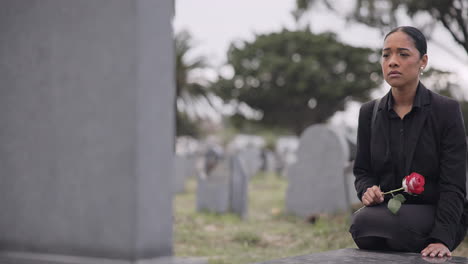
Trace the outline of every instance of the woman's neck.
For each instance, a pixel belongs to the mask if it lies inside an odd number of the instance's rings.
[[[418,84],[406,87],[392,87],[391,90],[394,101],[394,105],[396,106],[400,106],[405,107],[412,106],[416,92]]]

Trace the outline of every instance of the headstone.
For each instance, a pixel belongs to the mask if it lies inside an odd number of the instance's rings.
[[[345,166],[344,174],[345,180],[345,185],[347,188],[347,195],[349,198],[349,204],[351,205],[355,204],[359,204],[362,202],[358,199],[357,194],[357,192],[354,184],[355,178],[353,171],[354,161],[347,163],[349,164]]]
[[[204,154],[204,171],[206,174],[210,174],[211,172],[223,158],[224,156],[224,152],[221,146],[212,144],[214,145],[212,145],[208,146],[207,149]]]
[[[21,263],[27,257],[31,263],[84,263],[91,258],[108,259],[112,263],[136,263],[140,260],[172,255],[172,196],[171,183],[173,174],[174,64],[172,21],[174,12],[174,0],[84,0],[76,1],[48,0],[32,1],[2,0],[0,11],[0,142],[1,194],[0,205],[1,263]],[[2,261],[7,254],[9,261]]]
[[[229,162],[223,159],[217,162],[215,166],[211,170],[205,177],[197,177],[197,211],[205,211],[217,213],[227,213],[230,208],[230,175]]]
[[[305,130],[301,137],[297,157],[297,162],[290,167],[288,171],[288,186],[286,198],[286,207],[287,211],[296,215],[306,218],[319,213],[329,213],[344,209],[348,209],[349,204],[345,189],[344,170],[348,160],[349,151],[348,146],[342,137],[328,126],[324,125],[313,125]]]
[[[197,210],[219,213],[226,213],[230,212],[238,215],[243,218],[246,216],[248,203],[248,178],[238,156],[234,155],[219,161],[216,166],[206,177],[198,177],[197,196]]]
[[[249,179],[254,176],[258,173],[261,167],[263,162],[262,161],[261,150],[260,148],[252,147],[247,147],[247,148],[240,150],[237,155],[238,155],[240,162],[244,168],[245,171]]]
[[[190,167],[189,161],[187,158],[182,156],[176,155],[174,160],[175,164],[174,183],[174,192],[177,193],[181,193],[185,191],[185,183],[188,176],[189,170],[189,165]]]
[[[176,145],[175,150],[177,155],[184,156],[189,156],[193,155],[199,151],[201,147],[201,146],[200,142],[196,139],[192,137],[188,136],[180,136],[176,138]]]
[[[185,172],[186,178],[189,178],[195,176],[197,170],[196,165],[198,158],[199,157],[195,154],[191,154],[193,155],[185,156],[186,160],[186,174]]]
[[[278,165],[276,160],[276,156],[274,152],[269,150],[263,150],[262,153],[262,171],[270,173],[277,172]]]
[[[188,178],[195,175],[196,171],[196,158],[194,155],[190,156],[184,156],[176,155],[175,158],[175,164],[174,185],[174,189],[175,193],[181,193],[186,191],[186,182]]]
[[[148,259],[141,259],[137,261],[105,258],[87,257],[81,257],[45,254],[35,254],[20,252],[0,252],[0,263],[5,264],[209,264],[208,258],[204,257],[182,257],[166,256]]]
[[[237,155],[230,158],[231,163],[230,170],[230,187],[230,211],[244,218],[247,214],[248,196],[248,177]]]
[[[294,136],[284,136],[278,138],[276,143],[275,150],[277,166],[277,172],[282,176],[286,177],[288,168],[297,161],[297,151],[299,147],[299,138]]]
[[[260,136],[256,135],[241,134],[237,134],[230,142],[227,146],[227,151],[230,153],[235,153],[239,151],[240,150],[248,148],[262,148],[264,147],[266,143],[264,138]]]

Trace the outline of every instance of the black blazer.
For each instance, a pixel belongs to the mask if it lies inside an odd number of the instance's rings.
[[[417,109],[413,118],[405,151],[406,155],[406,162],[405,173],[418,172],[426,178],[425,190],[421,195],[415,196],[405,195],[408,203],[434,204],[436,208],[436,214],[433,229],[429,236],[446,244],[448,248],[452,250],[461,230],[466,231],[464,217],[468,215],[464,208],[468,208],[466,200],[466,155],[467,151],[463,119],[458,102],[450,98],[442,96],[427,89],[419,82],[417,94],[421,103],[421,108]],[[401,187],[401,179],[395,179],[389,145],[389,124],[387,103],[391,91],[380,100],[371,134],[372,111],[376,100],[361,105],[359,118],[356,160],[354,165],[355,185],[359,200],[368,187],[375,185],[380,186],[383,191],[387,191]],[[398,182],[400,186],[392,186],[391,182]]]

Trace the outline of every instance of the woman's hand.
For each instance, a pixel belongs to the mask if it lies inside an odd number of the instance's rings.
[[[383,193],[378,186],[374,185],[374,186],[367,188],[366,192],[364,193],[362,197],[362,201],[365,206],[370,206],[382,203],[384,201],[384,197]]]
[[[426,248],[421,251],[422,256],[439,257],[445,257],[443,256],[451,257],[451,253],[449,249],[442,243],[430,243]]]

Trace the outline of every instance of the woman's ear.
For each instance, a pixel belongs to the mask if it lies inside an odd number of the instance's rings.
[[[425,69],[428,63],[428,55],[426,54],[424,54],[421,59],[421,63],[420,67],[423,69]]]

